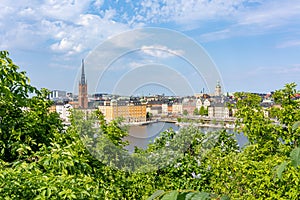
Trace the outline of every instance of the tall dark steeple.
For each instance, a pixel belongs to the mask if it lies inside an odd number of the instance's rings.
[[[86,84],[85,76],[84,67],[84,59],[82,59],[82,68],[81,79],[80,84],[83,84],[81,85]]]
[[[86,109],[88,108],[88,97],[87,88],[87,84],[85,76],[84,65],[84,61],[82,58],[82,64],[81,68],[82,66],[81,77],[79,83],[79,93],[78,98],[79,108]]]

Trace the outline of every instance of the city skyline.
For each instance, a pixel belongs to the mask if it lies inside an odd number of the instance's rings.
[[[297,53],[300,49],[300,1],[270,1],[266,0],[206,1],[179,1],[173,0],[160,2],[156,1],[140,1],[136,2],[122,1],[46,1],[42,3],[35,1],[12,2],[5,0],[1,3],[0,23],[1,31],[0,48],[9,51],[11,57],[21,69],[26,71],[34,86],[70,91],[74,91],[74,84],[78,83],[76,78],[80,72],[81,59],[86,57],[100,44],[110,38],[124,32],[139,28],[153,27],[174,30],[179,32],[192,39],[203,48],[215,64],[221,75],[225,90],[224,92],[246,91],[253,92],[269,92],[283,87],[285,83],[294,82],[299,83],[300,61]],[[150,51],[140,46],[141,51],[149,57],[138,57],[141,60],[124,59],[117,63],[114,70],[120,72],[124,70],[121,61],[127,63],[129,68],[137,65],[144,66],[151,56],[162,60],[169,56],[159,51]],[[198,76],[192,76],[179,70],[182,76],[187,77],[195,91],[199,93],[204,87]],[[181,56],[184,51],[178,48],[168,51]],[[164,46],[157,46],[161,49],[165,50]],[[177,59],[176,63],[184,64]],[[102,92],[109,92],[104,88]],[[131,55],[135,58],[140,55]]]

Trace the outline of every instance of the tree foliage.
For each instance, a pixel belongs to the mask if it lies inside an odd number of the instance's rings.
[[[207,116],[208,114],[208,108],[206,108],[203,106],[201,106],[199,110],[199,115],[203,116]]]
[[[82,112],[74,111],[72,115],[72,125],[64,132],[61,123],[56,113],[49,113],[48,109],[51,104],[46,98],[47,91],[37,89],[29,84],[29,80],[24,72],[18,72],[19,68],[9,59],[7,52],[1,52],[0,97],[0,199],[7,199],[187,199],[299,199],[300,160],[299,139],[300,128],[299,101],[295,99],[296,89],[296,83],[289,84],[274,93],[274,99],[278,106],[268,111],[273,112],[271,118],[265,115],[265,111],[260,105],[261,97],[247,93],[236,93],[237,105],[236,121],[237,130],[248,137],[249,143],[243,147],[239,147],[234,134],[224,130],[213,132],[203,133],[196,127],[191,126],[182,129],[178,132],[170,130],[164,132],[150,144],[146,150],[137,148],[129,157],[125,150],[121,155],[130,161],[134,157],[141,162],[119,168],[109,165],[107,161],[118,161],[120,154],[114,154],[112,146],[122,149],[127,144],[124,138],[127,134],[126,130],[122,127],[120,121],[106,122],[103,115],[99,112],[89,116]],[[103,154],[101,158],[93,156],[100,150],[110,154]],[[162,167],[155,167],[156,163],[169,161]],[[144,155],[159,155],[153,159]],[[121,170],[127,167],[138,171]],[[143,168],[152,169],[142,173]],[[96,119],[99,129],[94,123]],[[108,140],[99,140],[104,137]]]
[[[13,63],[11,59],[8,56],[8,52],[2,50],[0,53],[0,132],[0,158],[4,161],[12,162],[18,159],[25,159],[30,157],[35,152],[39,150],[41,144],[49,145],[51,141],[51,138],[55,132],[59,131],[62,127],[56,113],[49,113],[47,109],[51,106],[51,101],[45,101],[47,94],[47,90],[39,90],[29,84],[29,79],[23,71],[19,72],[19,67]],[[30,94],[34,96],[30,98]]]

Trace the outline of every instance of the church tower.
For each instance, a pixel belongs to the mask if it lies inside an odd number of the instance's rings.
[[[85,79],[84,65],[84,61],[82,58],[82,67],[81,78],[79,82],[79,94],[78,96],[79,108],[83,109],[87,109],[88,107],[88,98],[87,87],[87,83]]]
[[[218,80],[215,90],[215,96],[221,96],[222,93],[221,88],[220,82]]]

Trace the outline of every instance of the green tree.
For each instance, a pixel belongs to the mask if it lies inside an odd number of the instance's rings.
[[[150,144],[146,150],[138,149],[131,155],[126,154],[125,150],[118,154],[114,154],[114,150],[123,148],[127,143],[123,141],[128,132],[121,126],[120,121],[106,122],[103,114],[98,112],[89,116],[76,110],[72,114],[71,126],[64,132],[61,128],[61,123],[57,114],[47,112],[51,102],[46,99],[46,91],[38,90],[30,85],[29,81],[24,72],[18,72],[18,68],[8,57],[8,52],[1,52],[0,113],[0,145],[1,149],[0,164],[0,199],[145,199],[150,196],[155,199],[299,199],[300,170],[300,152],[298,137],[300,129],[299,109],[299,101],[294,100],[296,84],[288,84],[282,89],[275,91],[274,98],[276,103],[281,105],[273,115],[278,119],[279,124],[264,116],[260,103],[260,97],[247,93],[236,93],[237,103],[237,129],[245,134],[249,138],[249,143],[243,147],[238,146],[234,135],[224,130],[214,132],[202,133],[199,128],[193,126],[182,128],[177,132],[170,130],[164,132]],[[134,173],[128,170],[120,170],[108,164],[111,160],[121,167],[133,169],[150,168],[146,173]],[[145,167],[141,163],[130,163],[132,157],[144,158],[148,155]],[[128,159],[129,166],[123,166],[117,161],[122,159]],[[103,154],[102,160],[93,156],[100,150]],[[165,166],[160,168],[152,165],[167,162]]]
[[[193,112],[194,115],[199,115],[199,111],[196,107]]]
[[[290,144],[296,147],[299,145],[300,133],[299,129],[295,130],[293,130],[293,125],[298,121],[300,121],[300,102],[295,100],[294,98],[297,93],[300,93],[296,89],[297,84],[293,83],[289,83],[291,84],[286,84],[284,88],[279,90],[276,90],[273,96],[275,103],[280,105],[280,108],[274,108],[272,109],[273,113],[273,116],[277,118],[282,126],[285,128],[281,129],[279,133],[280,137],[288,144]]]
[[[149,112],[148,113],[147,111],[146,116],[147,121],[150,120],[152,120],[153,114]]]
[[[300,113],[299,102],[294,99],[295,94],[299,92],[295,90],[296,84],[287,84],[284,88],[276,91],[274,95],[275,102],[280,105],[274,114],[279,121],[279,125],[264,115],[261,105],[261,97],[248,93],[236,93],[237,103],[236,107],[238,110],[236,114],[237,119],[236,123],[237,131],[241,132],[248,137],[249,143],[242,148],[236,149],[230,149],[228,144],[225,139],[221,139],[219,144],[214,145],[207,152],[208,157],[201,156],[201,164],[198,169],[202,166],[208,166],[210,170],[201,173],[197,170],[199,181],[207,187],[199,187],[191,194],[180,187],[176,191],[164,192],[166,189],[162,187],[160,192],[155,193],[158,199],[162,199],[166,196],[171,199],[179,199],[186,195],[192,196],[195,192],[206,192],[206,198],[211,198],[250,199],[299,199],[299,189],[300,173],[299,169],[300,163],[300,149],[298,146],[298,136],[300,129],[300,125],[298,113]],[[195,166],[189,162],[189,164],[181,164],[180,168],[190,167]],[[187,157],[190,161],[194,158],[200,159],[195,154],[191,157]],[[193,149],[194,151],[200,147],[196,145]],[[187,181],[184,177],[180,176],[182,180]],[[175,184],[179,180],[174,179]],[[192,186],[191,181],[187,185]],[[198,137],[197,141],[202,141]],[[175,169],[168,169],[171,171]],[[183,173],[187,171],[183,170]]]
[[[178,117],[177,120],[178,123],[182,122],[182,118]]]
[[[49,113],[48,110],[52,103],[45,100],[48,94],[46,90],[39,90],[29,84],[29,79],[23,71],[19,72],[19,67],[13,63],[11,59],[8,56],[8,52],[2,50],[0,53],[0,129],[0,158],[5,161],[11,162],[20,159],[24,159],[29,157],[40,148],[41,144],[45,144],[49,145],[52,137],[54,133],[61,130],[62,126],[57,114],[55,113]],[[33,97],[29,97],[30,93]]]
[[[208,111],[207,107],[206,110],[204,106],[201,106],[200,111],[199,109],[199,114],[202,116],[207,116],[208,115]]]
[[[250,143],[253,144],[257,144],[263,146],[268,145],[270,149],[276,151],[276,146],[278,145],[279,139],[277,132],[279,127],[274,126],[270,119],[265,117],[262,107],[260,105],[261,101],[261,97],[255,94],[247,93],[240,92],[233,95],[237,98],[236,108],[238,109],[235,116],[237,117],[236,123],[237,131],[242,132],[247,136]]]
[[[188,111],[186,110],[184,110],[183,113],[183,115],[187,116],[188,115]]]

